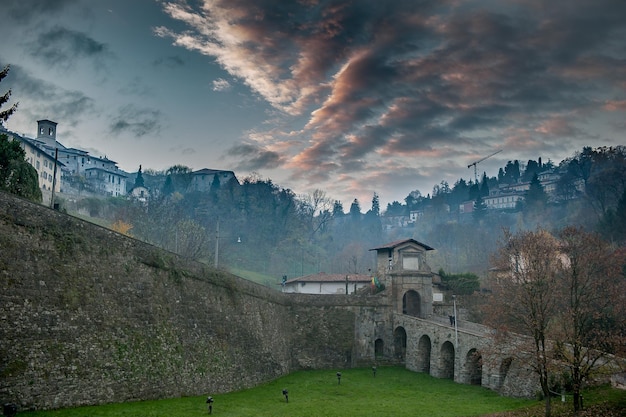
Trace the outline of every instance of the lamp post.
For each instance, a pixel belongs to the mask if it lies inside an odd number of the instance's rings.
[[[221,238],[219,232],[219,219],[216,224],[215,248],[214,259],[215,269],[218,269],[219,263],[219,239]],[[237,237],[237,243],[241,243],[241,237]]]
[[[452,295],[453,300],[454,318],[455,338],[455,349],[458,349],[458,332],[457,319],[456,300],[456,295]]]

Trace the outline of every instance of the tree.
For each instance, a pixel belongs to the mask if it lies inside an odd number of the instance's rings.
[[[19,103],[15,103],[9,108],[5,110],[0,110],[0,121],[6,122],[11,115],[17,110],[18,104]],[[4,95],[0,96],[0,108],[9,101],[12,92],[10,88]],[[6,65],[0,73],[0,82],[7,76],[10,69],[10,65]]]
[[[542,208],[546,205],[548,201],[548,197],[536,173],[532,178],[530,183],[529,188],[525,194],[525,201],[527,207],[538,208]]]
[[[360,205],[357,199],[355,198],[352,203],[349,212],[352,221],[359,221],[361,218],[361,214]]]
[[[334,218],[336,218],[344,215],[345,214],[344,211],[341,201],[337,200],[335,200],[333,204],[332,214]]]
[[[438,273],[441,278],[442,284],[446,286],[454,295],[469,295],[480,289],[479,277],[475,274],[471,273],[451,274],[448,274],[441,268]]]
[[[609,240],[621,244],[626,243],[626,188],[625,188],[619,201],[615,209],[608,209],[607,211],[598,224],[598,229],[603,236]]]
[[[144,180],[142,172],[142,168],[140,164],[137,174],[134,185],[134,187],[144,187]]]
[[[405,215],[406,213],[406,208],[408,208],[400,203],[401,202],[395,201],[391,202],[393,203],[388,203],[385,211],[385,215],[388,216],[398,216]]]
[[[623,332],[625,321],[621,309],[624,303],[618,297],[623,294],[625,278],[621,269],[625,261],[616,257],[617,253],[596,234],[588,233],[579,228],[569,227],[558,233],[560,251],[565,261],[565,265],[558,277],[557,293],[559,317],[553,322],[557,324],[552,337],[557,343],[558,359],[567,364],[570,371],[573,390],[573,405],[575,413],[582,408],[581,387],[601,365],[605,365],[607,354],[612,353],[625,342]]]
[[[6,134],[0,134],[0,189],[26,198],[33,201],[41,202],[42,198],[41,190],[39,189],[38,176],[37,171],[25,159],[25,152],[21,146],[19,141],[10,139]],[[0,122],[6,122],[11,115],[17,110],[17,103],[8,109],[0,111]],[[0,98],[0,108],[9,100],[11,93],[11,89]],[[6,77],[9,71],[10,66],[5,66],[0,73],[0,82]]]
[[[562,269],[561,258],[556,238],[545,231],[540,229],[536,231],[526,231],[513,235],[506,231],[500,248],[492,261],[499,274],[493,285],[490,306],[487,312],[487,322],[504,334],[511,330],[531,337],[532,343],[533,361],[529,364],[537,375],[545,401],[545,416],[549,417],[551,412],[549,382],[551,361],[550,360],[549,327],[556,314],[558,304],[554,296],[557,292],[559,283],[558,276]]]
[[[10,193],[23,197],[35,202],[42,202],[42,194],[39,187],[37,171],[29,163],[24,160],[12,160],[9,164],[7,172],[8,175],[4,178],[3,185],[0,189],[4,189]],[[5,176],[3,174],[0,178]]]
[[[377,217],[380,215],[380,206],[379,197],[377,193],[375,191],[373,195],[372,202],[371,213]]]
[[[475,221],[479,223],[484,219],[487,214],[488,208],[486,204],[482,198],[480,194],[476,197],[476,198],[474,202],[473,213],[473,217]]]

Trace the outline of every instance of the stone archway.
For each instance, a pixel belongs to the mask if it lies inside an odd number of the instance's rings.
[[[379,338],[375,340],[374,345],[374,351],[375,359],[380,359],[384,357],[384,340]]]
[[[431,340],[427,335],[423,335],[419,340],[418,344],[417,357],[417,371],[426,373],[430,374],[431,347]]]
[[[480,353],[477,349],[473,348],[467,353],[465,363],[465,376],[466,382],[472,385],[482,385],[482,357]]]
[[[454,380],[455,362],[455,350],[454,346],[449,340],[443,343],[440,351],[439,370],[440,378],[446,379],[450,379]]]
[[[402,327],[397,327],[394,331],[394,354],[395,358],[400,360],[404,362],[406,357],[407,337],[406,330]]]
[[[421,317],[421,298],[418,292],[414,290],[409,290],[404,294],[402,304],[402,313],[415,317]]]

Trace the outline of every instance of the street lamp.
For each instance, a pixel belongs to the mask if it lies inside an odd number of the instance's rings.
[[[457,318],[456,299],[456,295],[452,295],[453,301],[454,316],[453,317],[454,321],[455,333],[455,349],[458,349],[458,331]]]

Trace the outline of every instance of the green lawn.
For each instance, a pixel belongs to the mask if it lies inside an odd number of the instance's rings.
[[[301,371],[249,390],[224,394],[206,393],[214,398],[212,415],[223,417],[323,417],[369,416],[392,417],[426,416],[431,417],[474,416],[536,405],[538,401],[515,399],[502,397],[490,390],[480,387],[458,384],[448,380],[437,379],[425,374],[411,372],[399,367],[379,367],[375,378],[370,368],[341,370],[342,376],[339,384],[335,371]],[[206,396],[152,401],[136,402],[42,412],[20,412],[17,416],[48,417],[190,417],[207,415]],[[289,402],[287,403],[282,393],[283,388],[288,390]]]

